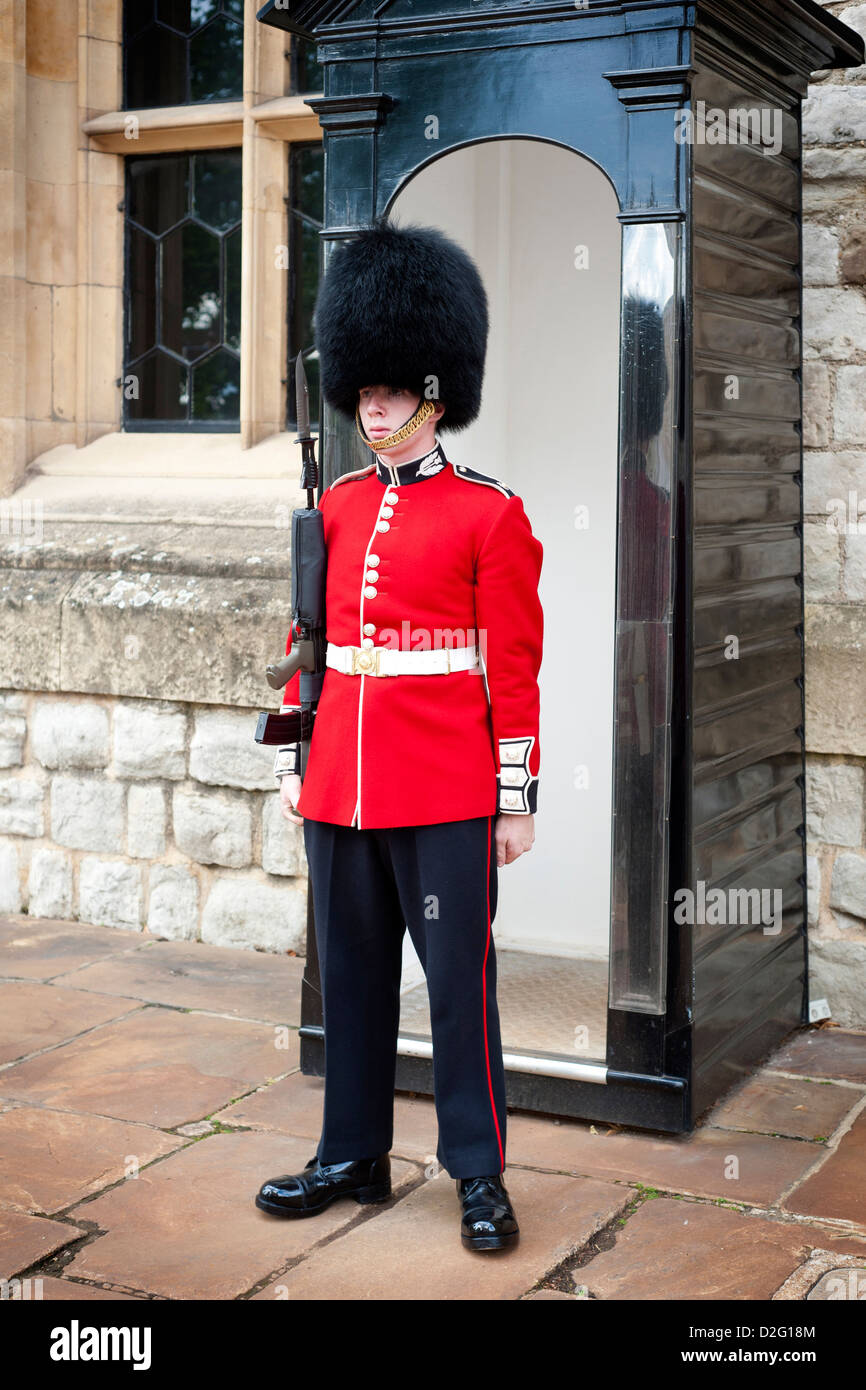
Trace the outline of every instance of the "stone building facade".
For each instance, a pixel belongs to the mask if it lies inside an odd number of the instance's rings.
[[[866,830],[864,823],[864,775],[866,771],[866,68],[814,74],[803,113],[804,164],[803,333],[805,628],[806,660],[807,836],[811,997],[826,996],[837,1022],[862,1026],[866,1019]],[[866,36],[866,3],[824,6]]]
[[[117,0],[58,6],[45,0],[20,0],[0,14],[0,181],[0,324],[0,909],[269,950],[304,950],[306,879],[301,831],[280,817],[269,752],[251,743],[256,714],[275,700],[263,680],[264,665],[284,648],[288,610],[287,530],[292,506],[301,505],[299,452],[286,428],[286,265],[289,146],[322,138],[316,117],[290,87],[283,34],[255,22],[256,3],[244,3],[243,93],[238,99],[142,110],[121,110],[122,4]],[[811,994],[828,997],[834,1018],[847,1025],[866,1022],[866,342],[866,68],[815,75],[804,112],[804,443],[808,854]],[[122,429],[124,159],[129,153],[239,148],[243,162],[240,401],[237,429],[207,433],[132,433]],[[866,36],[866,3],[831,3],[825,7]]]

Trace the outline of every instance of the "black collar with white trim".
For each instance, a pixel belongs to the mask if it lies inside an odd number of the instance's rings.
[[[415,459],[396,464],[387,463],[383,455],[376,455],[376,475],[380,482],[387,485],[400,486],[424,480],[433,476],[447,466],[448,461],[438,438],[433,449]]]

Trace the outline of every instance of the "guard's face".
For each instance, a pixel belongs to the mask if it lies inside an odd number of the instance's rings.
[[[420,396],[402,389],[380,385],[362,388],[359,393],[359,408],[361,421],[370,440],[384,438],[401,427],[416,411],[420,402]]]

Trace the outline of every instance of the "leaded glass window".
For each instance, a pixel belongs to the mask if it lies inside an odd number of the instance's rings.
[[[126,159],[126,236],[125,359],[122,386],[125,429],[227,429],[239,423],[241,227],[241,149],[219,149],[186,153],[131,156]]]
[[[287,376],[287,430],[297,429],[294,370],[296,354],[301,349],[304,354],[304,367],[310,395],[310,413],[312,429],[317,429],[320,406],[318,357],[313,354],[312,316],[320,277],[321,261],[320,231],[323,225],[324,162],[322,144],[318,143],[297,143],[290,148],[288,331],[287,336],[289,358]]]
[[[124,0],[124,109],[133,109],[241,99],[243,94],[243,0]]]

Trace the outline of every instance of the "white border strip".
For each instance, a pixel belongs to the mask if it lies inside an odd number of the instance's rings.
[[[536,1057],[518,1053],[502,1052],[505,1069],[573,1079],[578,1079],[607,1085],[608,1071],[606,1064],[555,1059],[546,1057]],[[398,1036],[397,1051],[399,1055],[423,1058],[433,1058],[433,1041]]]

